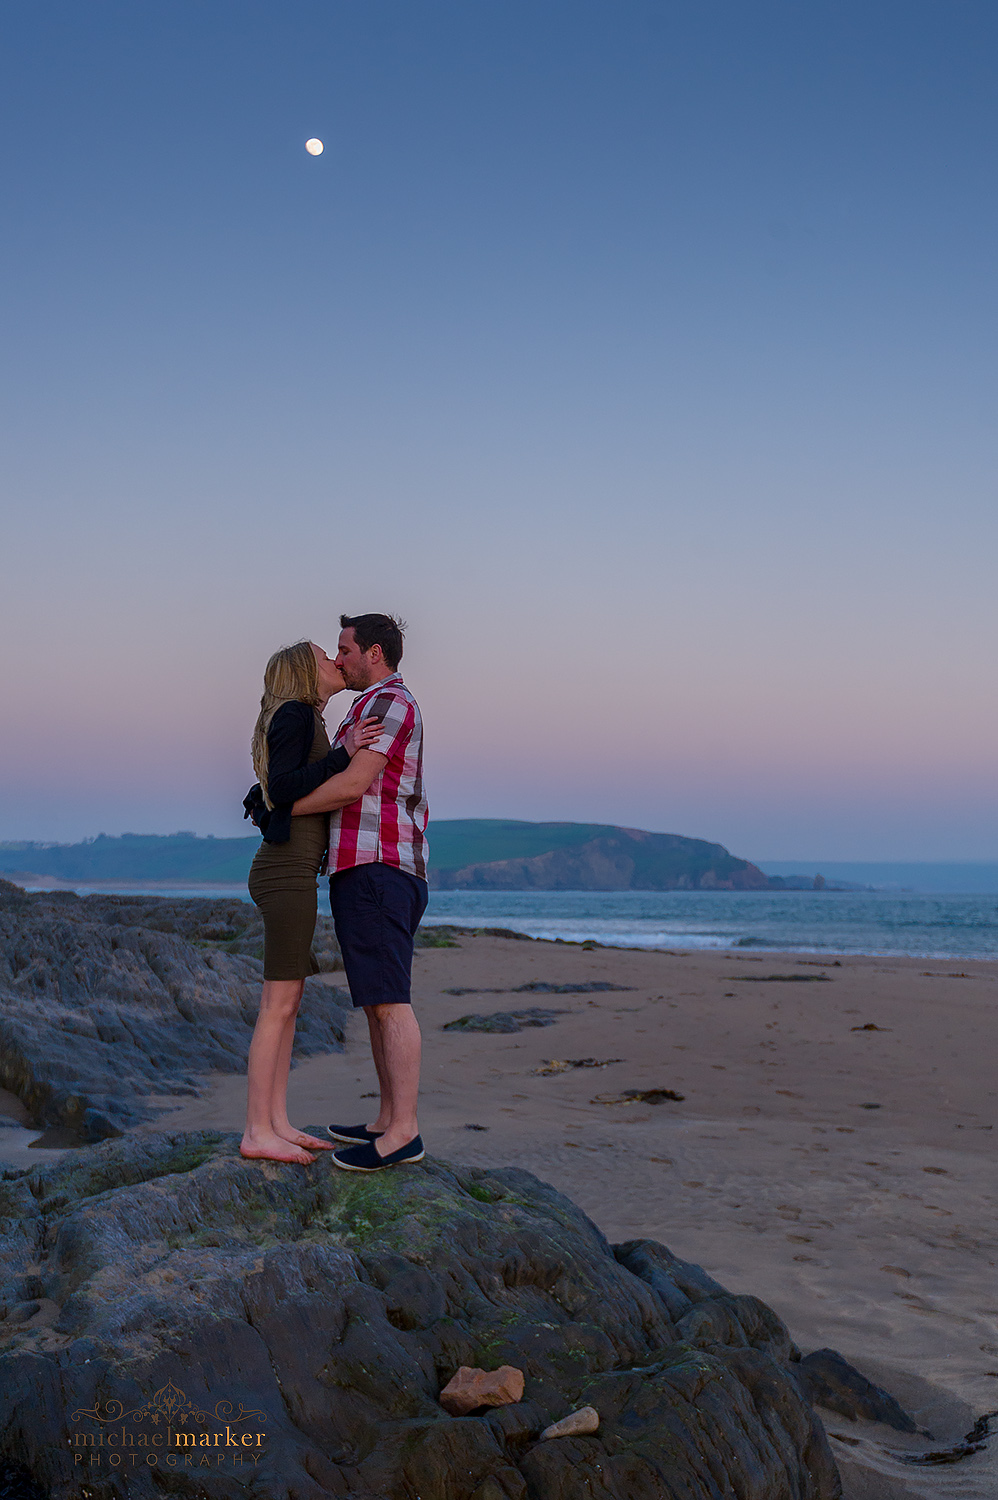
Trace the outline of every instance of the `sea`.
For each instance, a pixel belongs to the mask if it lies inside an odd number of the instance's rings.
[[[786,951],[810,954],[862,954],[959,960],[998,958],[998,894],[807,890],[776,892],[539,892],[431,891],[425,924],[507,928],[537,938],[645,949]],[[170,897],[230,897],[249,900],[245,886],[79,885],[74,888],[80,893],[157,894]]]
[[[457,891],[432,893],[425,921],[443,924],[502,926],[537,937],[575,942],[594,940],[605,945],[653,949],[748,949],[822,954],[870,954],[941,958],[998,958],[998,897],[991,895],[942,895],[835,892],[517,892],[499,893]]]

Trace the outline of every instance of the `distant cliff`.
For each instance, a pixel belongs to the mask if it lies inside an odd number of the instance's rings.
[[[607,826],[583,842],[551,849],[531,856],[476,862],[446,869],[431,863],[430,886],[441,889],[524,890],[770,890],[770,879],[753,864],[730,854],[722,845],[680,836]]]

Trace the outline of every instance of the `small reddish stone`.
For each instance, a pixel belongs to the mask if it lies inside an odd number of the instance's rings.
[[[520,1402],[524,1391],[524,1376],[522,1371],[514,1367],[504,1366],[492,1371],[462,1366],[439,1394],[440,1404],[453,1416],[463,1416],[483,1406],[498,1406]]]

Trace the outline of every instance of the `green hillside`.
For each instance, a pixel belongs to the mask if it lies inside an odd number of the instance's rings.
[[[438,869],[455,869],[466,865],[518,858],[528,858],[554,850],[581,844],[601,835],[617,832],[614,826],[565,822],[538,823],[514,820],[468,819],[431,822],[428,829],[432,865]]]
[[[0,844],[0,872],[27,872],[71,882],[183,881],[233,883],[244,881],[259,841],[258,836],[232,839],[199,838],[189,832],[163,836],[126,834],[116,838],[104,835],[75,844],[61,845],[21,842]]]

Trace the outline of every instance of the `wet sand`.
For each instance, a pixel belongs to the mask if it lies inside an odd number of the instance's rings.
[[[984,1413],[998,1409],[998,1176],[994,1164],[998,1129],[998,967],[996,963],[849,958],[824,963],[794,955],[651,953],[461,935],[456,948],[423,950],[416,957],[414,995],[424,1034],[423,1133],[429,1152],[458,1162],[525,1167],[564,1191],[615,1241],[648,1235],[701,1264],[733,1291],[756,1293],[781,1313],[804,1351],[830,1345],[897,1394],[939,1443],[827,1417],[850,1500],[981,1500],[998,1495],[998,1434],[984,1451],[950,1466],[909,1467],[891,1454],[953,1443]],[[292,1117],[299,1125],[370,1119],[375,1081],[362,1017],[354,1016],[345,1053],[306,1061],[292,1073]],[[216,1076],[203,1096],[163,1115],[155,1128],[241,1128],[245,1081]],[[550,1027],[506,1035],[442,1031],[443,1024],[466,1014],[537,1007],[565,1010]],[[453,987],[508,989],[531,982],[612,982],[627,990],[592,994],[445,994]],[[602,1102],[627,1090],[670,1089],[685,1097],[656,1104]],[[537,1073],[548,1061],[618,1059],[602,1067]]]

